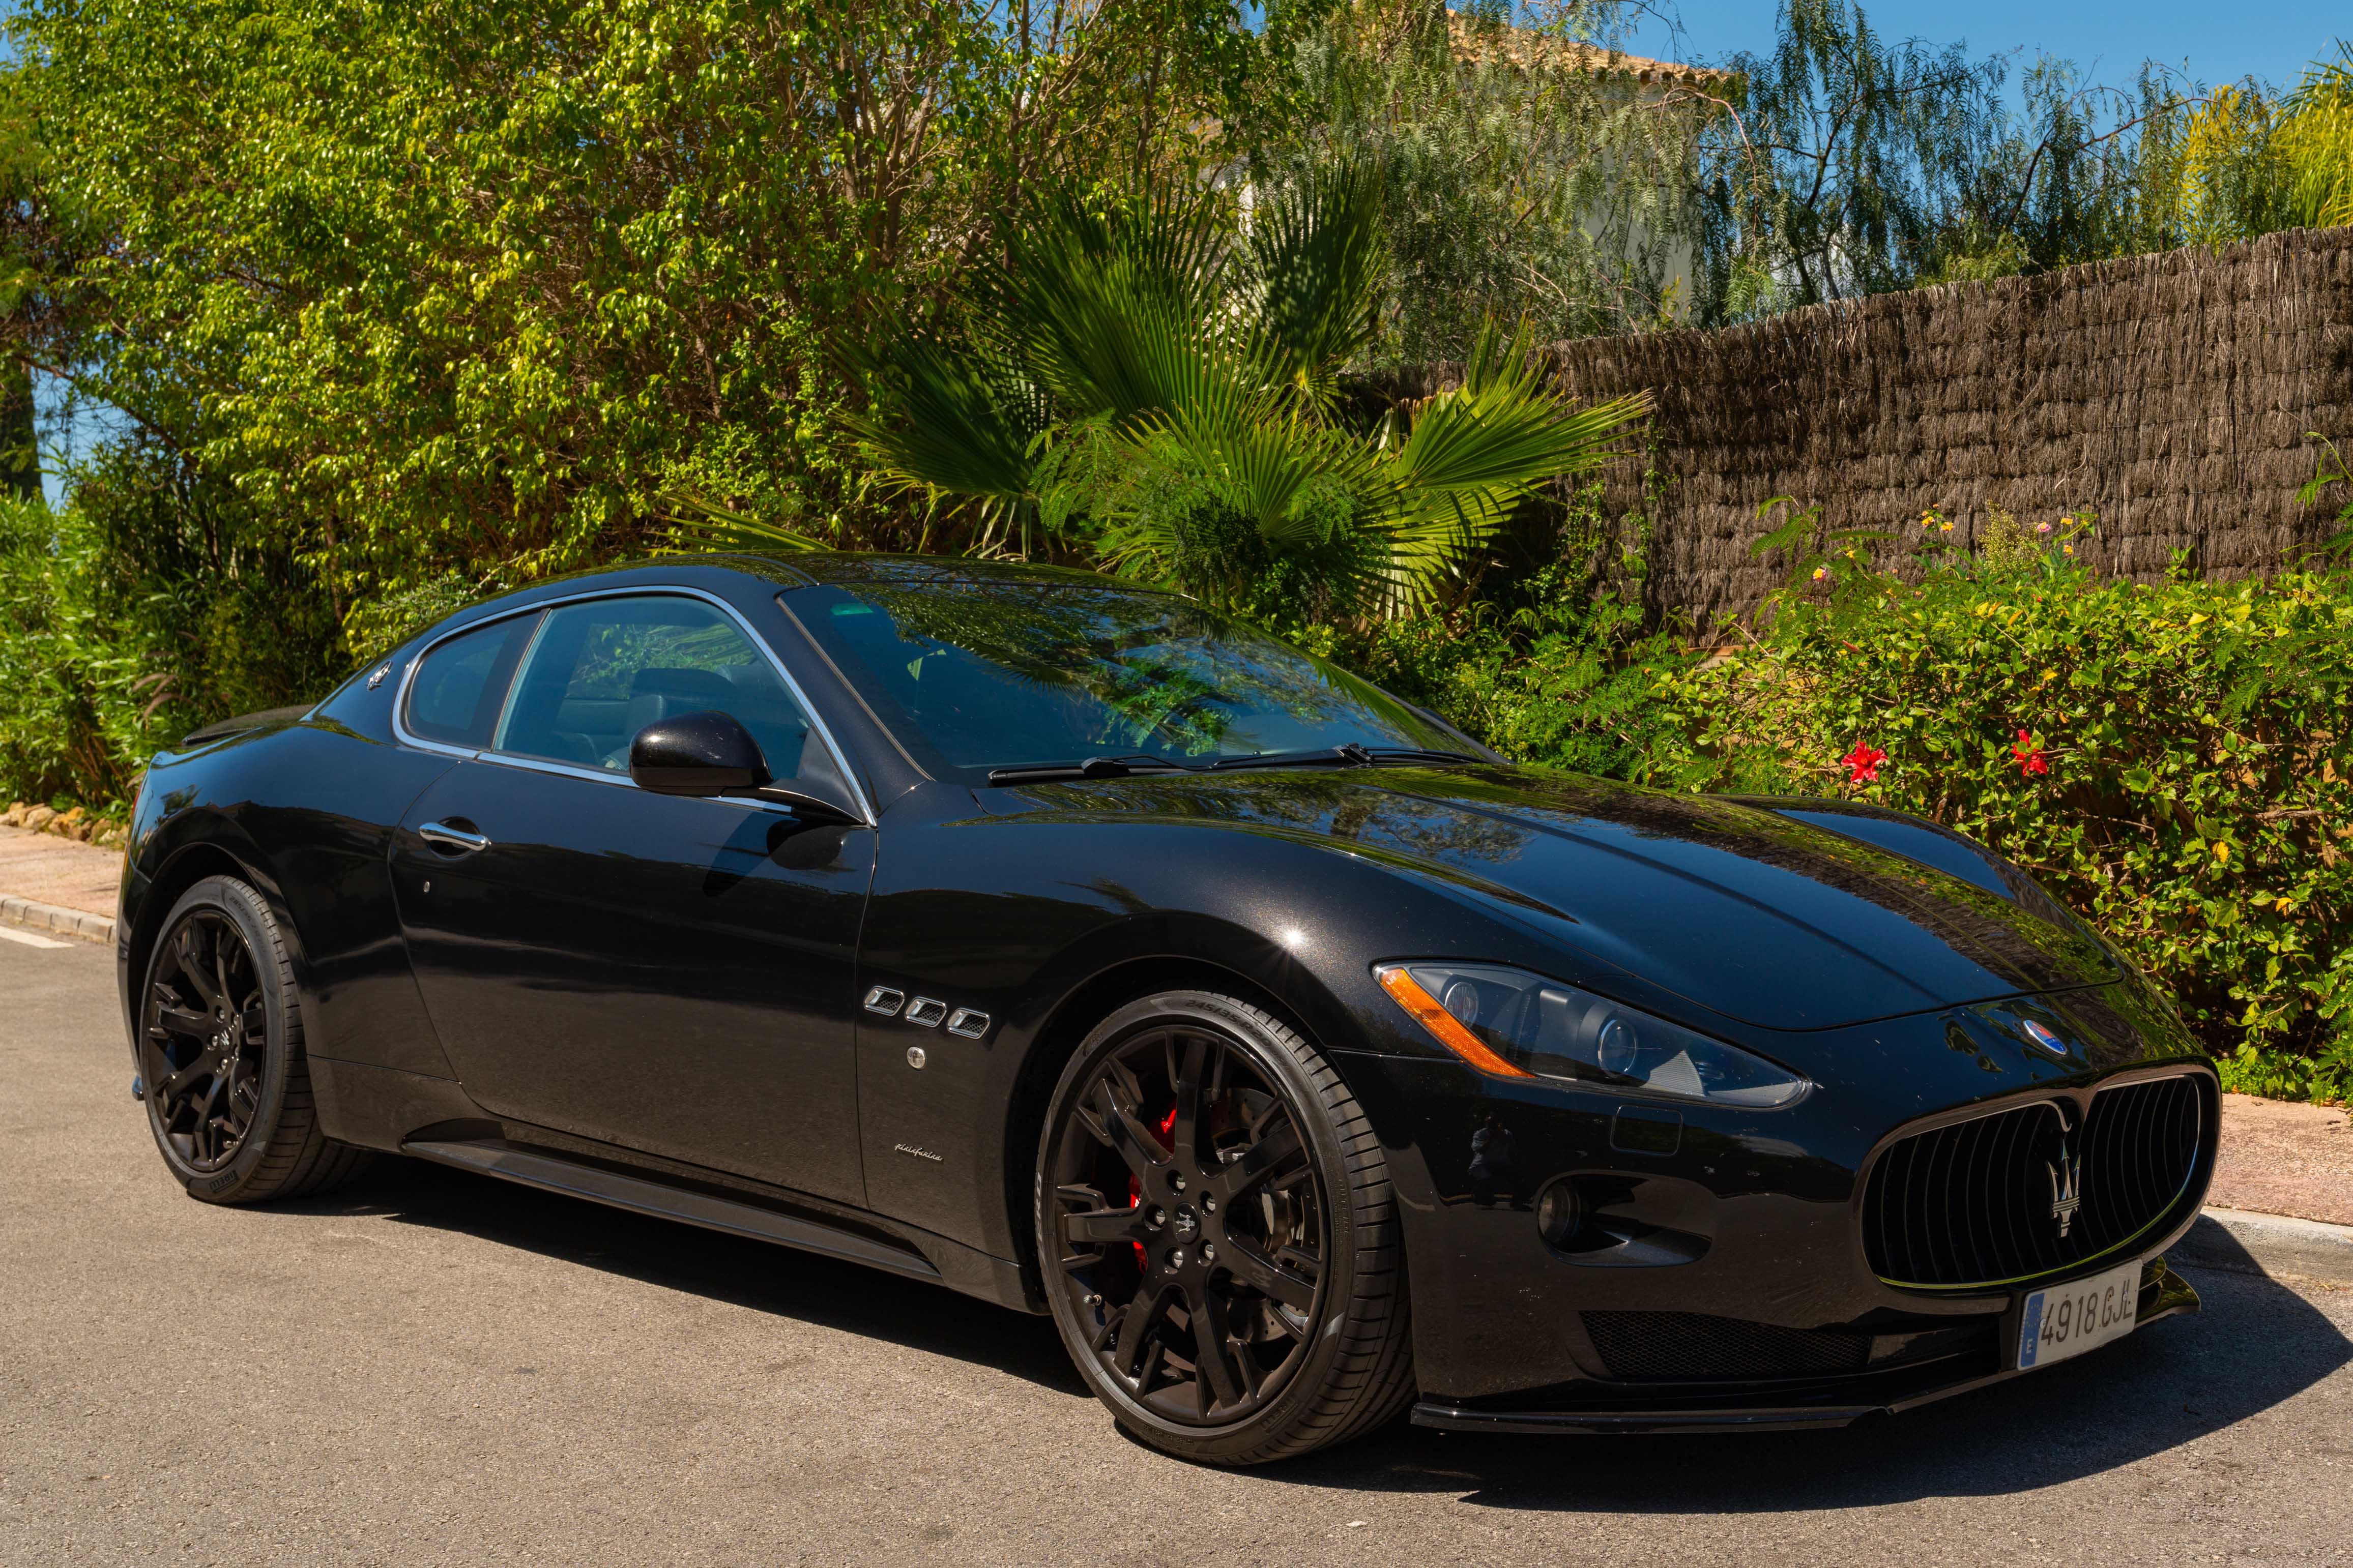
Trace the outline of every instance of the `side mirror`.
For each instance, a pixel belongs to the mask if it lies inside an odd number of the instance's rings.
[[[630,743],[630,776],[638,786],[651,793],[689,796],[709,796],[756,789],[769,783],[770,773],[756,742],[740,721],[725,712],[703,710],[659,721],[639,731]]]
[[[758,743],[738,720],[724,712],[706,710],[659,721],[639,731],[630,744],[630,774],[637,785],[653,794],[708,797],[727,795],[750,795],[786,805],[809,824],[858,822],[863,820],[842,805],[798,785],[774,784]]]

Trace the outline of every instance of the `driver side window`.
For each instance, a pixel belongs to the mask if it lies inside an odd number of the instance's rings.
[[[631,741],[647,725],[692,711],[715,710],[733,714],[758,742],[771,776],[785,781],[800,773],[810,726],[807,716],[767,658],[732,620],[709,605],[681,596],[649,595],[577,602],[549,611],[526,655],[491,746],[497,752],[627,774]]]

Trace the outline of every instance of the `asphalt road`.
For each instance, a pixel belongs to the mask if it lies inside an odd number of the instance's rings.
[[[2155,1325],[2116,1347],[1905,1418],[1841,1433],[1740,1437],[1513,1439],[1438,1435],[1401,1426],[1354,1447],[1271,1469],[1228,1474],[1171,1463],[1124,1439],[1071,1373],[1049,1325],[917,1284],[420,1164],[391,1161],[332,1197],[268,1210],[224,1210],[192,1202],[166,1179],[132,1100],[105,950],[0,949],[0,1563],[884,1562],[1101,1563],[2353,1563],[2353,1289],[2297,1294],[2263,1279],[2193,1271],[2206,1315]]]

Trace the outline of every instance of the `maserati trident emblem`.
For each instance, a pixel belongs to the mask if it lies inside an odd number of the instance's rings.
[[[2070,1152],[2066,1140],[2063,1138],[2056,1163],[2045,1162],[2052,1186],[2051,1215],[2057,1224],[2059,1237],[2066,1238],[2080,1205],[2081,1154]]]
[[[2032,1046],[2053,1059],[2063,1062],[2068,1060],[2072,1053],[2068,1043],[2049,1027],[2038,1021],[2031,1018],[2020,1019],[2021,1027]]]

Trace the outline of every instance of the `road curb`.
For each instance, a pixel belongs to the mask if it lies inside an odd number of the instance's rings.
[[[2187,1266],[2338,1284],[2353,1284],[2353,1227],[2279,1215],[2209,1207],[2168,1255],[2171,1260]]]
[[[51,905],[11,895],[0,894],[0,921],[34,930],[73,937],[96,943],[110,944],[114,941],[115,921],[111,917]]]

